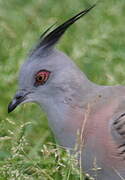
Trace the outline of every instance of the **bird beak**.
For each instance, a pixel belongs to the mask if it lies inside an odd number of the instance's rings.
[[[12,112],[18,105],[24,101],[24,98],[22,97],[21,96],[18,100],[16,97],[9,103],[8,108],[8,113]]]
[[[9,102],[8,109],[8,113],[12,112],[18,105],[23,103],[27,98],[27,95],[30,93],[18,92],[10,103]]]

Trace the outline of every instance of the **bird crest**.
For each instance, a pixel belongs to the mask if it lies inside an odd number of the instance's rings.
[[[51,28],[55,25],[55,23],[46,30],[40,37],[39,42],[36,47],[35,47],[31,53],[31,55],[35,53],[36,51],[40,49],[44,49],[44,50],[52,47],[58,42],[61,37],[69,27],[73,24],[79,19],[86,14],[92,9],[94,8],[96,4],[94,4],[94,5],[85,10],[82,11],[76,15],[66,21],[62,24],[55,28],[53,31],[49,32]]]

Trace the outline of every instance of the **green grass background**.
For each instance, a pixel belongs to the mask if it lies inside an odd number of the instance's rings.
[[[38,179],[43,180],[81,180],[82,176],[79,169],[75,168],[76,163],[65,150],[60,147],[55,145],[54,137],[48,126],[47,118],[37,105],[29,104],[19,107],[11,114],[6,113],[8,104],[18,87],[18,74],[20,66],[25,60],[29,51],[34,45],[43,31],[56,21],[59,24],[80,11],[95,3],[95,0],[45,0],[0,0],[0,180],[26,180],[24,179],[34,180]],[[85,72],[89,79],[99,84],[111,85],[120,84],[125,84],[124,76],[125,77],[125,0],[103,0],[98,2],[97,6],[87,15],[81,19],[68,30],[58,45],[58,48],[68,54],[75,62],[79,66],[81,70]]]

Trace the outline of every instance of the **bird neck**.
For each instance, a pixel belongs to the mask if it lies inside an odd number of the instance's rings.
[[[50,126],[56,138],[59,142],[61,145],[71,147],[75,144],[77,133],[81,127],[82,122],[84,117],[83,110],[84,105],[88,102],[92,95],[94,91],[98,89],[96,85],[88,80],[86,76],[82,73],[73,61],[67,56],[63,53],[55,49],[51,51],[51,60],[53,60],[60,68],[60,72],[55,82],[54,86],[51,87],[51,92],[50,90],[46,97],[47,98],[41,99],[41,105],[47,114]]]
[[[62,94],[56,95],[57,96],[53,98],[49,98],[47,105],[43,107],[47,115],[49,122],[49,124],[57,140],[60,144],[61,145],[66,147],[73,148],[73,147],[76,143],[78,131],[79,131],[82,125],[84,117],[84,113],[83,108],[85,104],[88,100],[88,98],[91,98],[92,92],[94,92],[96,88],[96,85],[93,84],[88,80],[84,78],[79,82],[81,82],[79,85],[79,83],[76,85],[78,86],[73,89],[71,87],[66,89],[67,90],[63,89]],[[80,79],[82,77],[81,75]],[[83,85],[87,84],[86,85],[86,86]]]

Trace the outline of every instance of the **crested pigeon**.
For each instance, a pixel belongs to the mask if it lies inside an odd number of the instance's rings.
[[[59,144],[70,149],[74,148],[75,144],[79,143],[79,149],[81,152],[80,157],[83,170],[91,175],[97,180],[116,180],[125,179],[125,106],[125,86],[100,86],[90,81],[79,69],[72,60],[63,53],[54,48],[56,44],[67,29],[71,25],[91,10],[96,5],[94,5],[89,8],[81,12],[53,30],[47,29],[40,38],[39,42],[35,48],[33,49],[28,58],[21,68],[19,78],[19,89],[11,102],[8,106],[8,112],[12,111],[20,104],[31,102],[37,103],[42,106],[47,115],[50,126]],[[79,133],[79,142],[78,140],[78,131]]]

